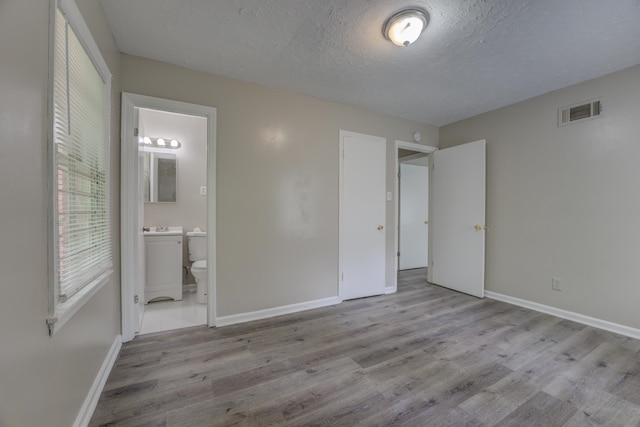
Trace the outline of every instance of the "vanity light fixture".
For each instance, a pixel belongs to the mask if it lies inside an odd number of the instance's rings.
[[[426,11],[419,9],[406,9],[395,14],[388,19],[384,25],[383,29],[383,33],[386,38],[396,45],[407,47],[418,39],[428,24],[429,17]]]
[[[171,138],[172,139],[166,138],[152,138],[145,136],[142,140],[142,145],[149,147],[168,149],[177,149],[181,147],[181,142],[175,139]],[[168,144],[167,141],[171,141]]]

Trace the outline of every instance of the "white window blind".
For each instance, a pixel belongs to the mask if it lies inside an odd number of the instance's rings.
[[[54,182],[53,189],[53,226],[54,274],[55,304],[63,303],[87,286],[98,280],[112,269],[108,187],[108,130],[107,91],[108,87],[60,9],[56,7],[53,74],[53,164]]]

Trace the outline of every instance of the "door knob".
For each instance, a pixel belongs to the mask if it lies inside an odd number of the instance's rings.
[[[485,229],[486,227],[482,225],[478,224],[477,223],[474,227],[476,231],[480,231]]]
[[[378,225],[377,228],[377,230],[383,230],[384,226],[380,225]]]
[[[429,222],[430,221],[426,220],[425,219],[424,224],[428,224]]]

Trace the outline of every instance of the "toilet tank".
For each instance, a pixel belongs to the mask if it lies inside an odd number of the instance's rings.
[[[188,240],[189,261],[194,261],[205,260],[207,256],[207,243],[206,232],[196,231],[186,233]]]

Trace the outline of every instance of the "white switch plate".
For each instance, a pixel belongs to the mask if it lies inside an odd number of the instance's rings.
[[[563,280],[560,278],[556,277],[552,277],[552,289],[558,291],[562,291],[562,285]]]
[[[207,187],[205,186],[201,186],[200,189],[200,195],[204,196],[205,195],[207,194]]]
[[[388,201],[392,201],[392,192],[387,192],[386,200]]]

